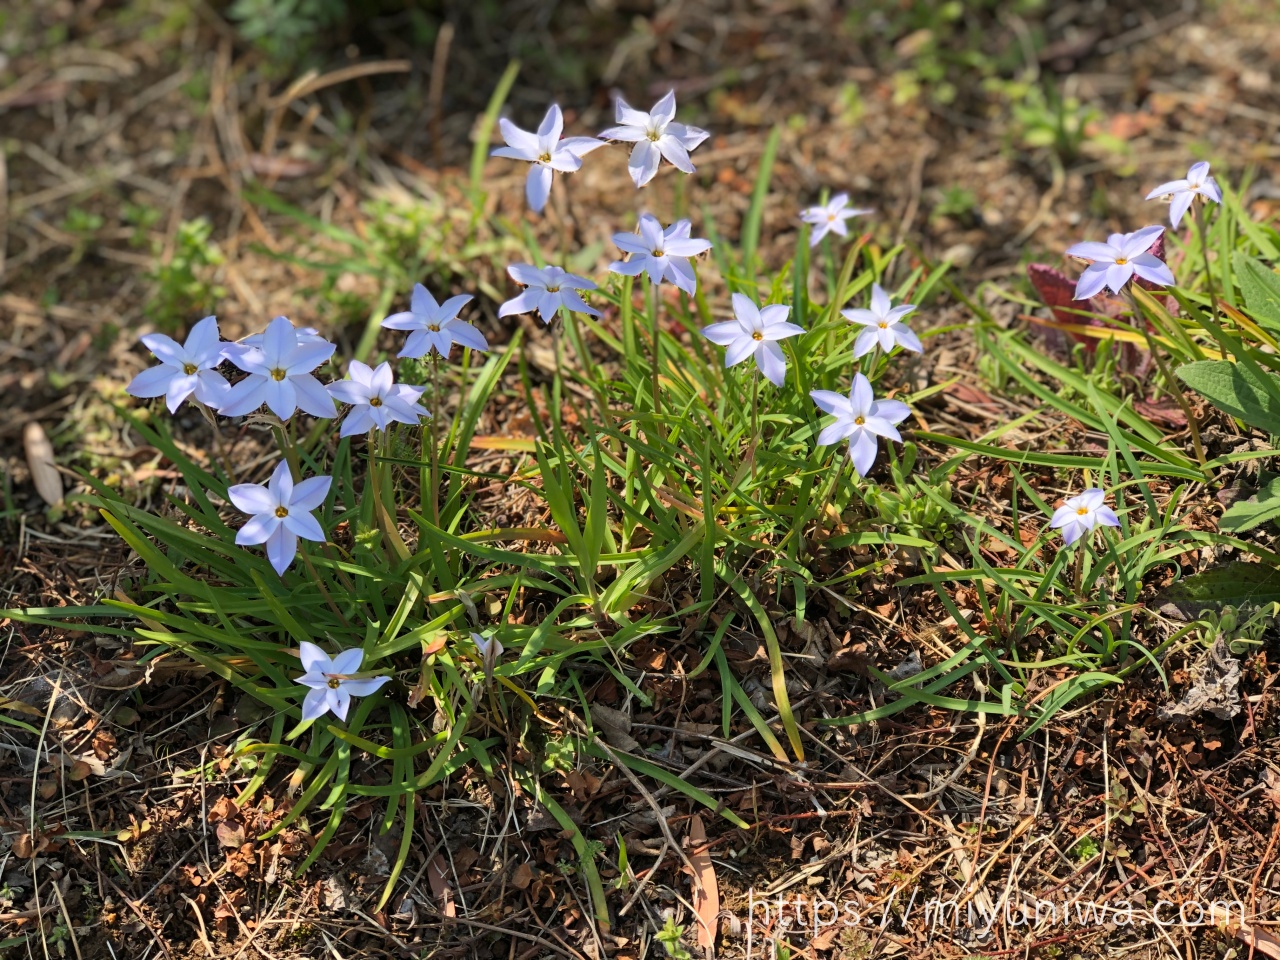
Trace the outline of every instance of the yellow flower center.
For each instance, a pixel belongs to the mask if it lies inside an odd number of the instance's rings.
[[[428,324],[427,329],[432,332],[440,332],[440,325],[436,323]]]
[[[286,371],[281,368],[274,368],[269,372],[272,379],[278,382],[286,379],[287,375]]]
[[[829,213],[827,217],[828,221],[834,223],[837,219],[837,215],[833,213]]]
[[[196,373],[198,369],[196,365],[188,362],[183,364],[183,372],[187,375],[192,375]]]
[[[657,257],[661,257],[665,256],[664,250],[660,247],[653,251],[653,256]]]
[[[1088,514],[1088,509],[1085,507],[1079,507],[1076,511],[1078,515],[1082,516]]]
[[[1116,265],[1124,265],[1128,263],[1128,259],[1124,257],[1120,257],[1114,261]]]
[[[539,161],[543,163],[548,163],[551,159],[551,154],[547,152],[543,152],[539,157]]]
[[[855,417],[854,423],[861,426],[865,424],[865,419],[862,415]]]
[[[341,680],[335,676],[330,676],[327,682],[327,686],[331,689],[339,689]]]
[[[755,331],[750,335],[754,341],[760,341],[764,340],[762,331]]]
[[[652,142],[657,142],[661,139],[661,134],[656,130],[650,130],[647,135],[648,139]]]
[[[557,293],[561,290],[559,286],[548,286],[545,290],[549,293]]]
[[[377,396],[370,398],[369,403],[370,407],[380,407],[383,402],[381,398]]]
[[[282,519],[288,516],[289,512],[287,508],[282,505],[277,507],[274,512],[276,517]]]
[[[887,329],[888,323],[882,320],[878,324],[879,329]]]

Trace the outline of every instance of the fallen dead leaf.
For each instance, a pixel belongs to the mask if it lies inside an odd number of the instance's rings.
[[[695,888],[693,892],[693,905],[698,918],[698,942],[707,952],[708,956],[713,955],[720,909],[720,902],[717,880],[712,859],[706,845],[707,838],[701,816],[696,814],[691,818],[688,837],[691,849],[689,860],[695,872]]]
[[[518,889],[523,890],[528,888],[532,882],[533,878],[533,871],[531,866],[526,862],[518,865],[512,873],[512,883]]]
[[[28,423],[24,429],[24,448],[33,483],[41,498],[51,506],[59,506],[63,501],[63,489],[62,478],[55,465],[53,448],[45,432],[38,422],[33,421]]]
[[[447,863],[441,854],[437,853],[433,858],[426,871],[430,887],[439,905],[441,915],[447,917],[456,917],[456,910],[451,888],[447,878]]]
[[[244,827],[239,824],[228,821],[223,821],[217,825],[216,832],[219,843],[223,847],[235,849],[243,845],[245,841]]]
[[[1280,942],[1264,930],[1243,923],[1233,932],[1236,938],[1249,945],[1251,952],[1276,960],[1280,960]]]

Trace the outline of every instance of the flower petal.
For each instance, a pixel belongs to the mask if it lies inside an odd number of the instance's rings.
[[[237,532],[235,540],[237,545],[246,546],[256,545],[267,542],[280,526],[281,520],[272,513],[263,513],[251,517]]]
[[[526,197],[530,208],[535,212],[542,212],[546,204],[552,184],[553,172],[549,167],[539,164],[532,166],[526,180]]]
[[[1164,226],[1156,224],[1145,227],[1130,234],[1126,237],[1122,249],[1122,253],[1124,257],[1131,259],[1149,250],[1164,231]]]
[[[337,409],[333,399],[318,380],[312,374],[307,373],[290,377],[288,381],[294,388],[296,405],[306,412],[318,418],[331,418],[336,415]]]
[[[411,297],[411,309],[413,313],[423,317],[434,315],[438,308],[438,304],[434,297],[424,285],[419,283],[414,285]]]
[[[189,333],[184,346],[185,354],[196,364],[216,363],[221,350],[221,346],[216,316],[208,316],[195,324]]]
[[[781,387],[785,384],[787,367],[785,354],[778,343],[770,341],[763,341],[756,350],[756,361],[765,377],[777,386]]]
[[[409,330],[422,329],[425,325],[423,319],[414,313],[405,311],[393,314],[382,320],[381,324],[383,328],[402,331]]]
[[[289,509],[295,511],[303,511],[308,512],[316,510],[325,502],[332,483],[332,478],[328,476],[316,476],[302,480],[293,488],[289,502]]]
[[[814,390],[810,392],[810,396],[821,410],[827,413],[845,416],[851,415],[852,410],[849,398],[837,392],[826,390]]]
[[[870,382],[864,374],[858,372],[854,377],[850,391],[851,409],[856,413],[866,415],[874,402],[874,394]]]
[[[876,402],[873,415],[894,424],[901,422],[910,416],[910,408],[900,400],[884,399]]]
[[[303,701],[302,710],[302,722],[314,721],[325,715],[329,710],[329,700],[327,687],[309,689]]]
[[[1068,256],[1091,261],[1108,263],[1114,262],[1119,252],[1109,244],[1095,241],[1085,241],[1073,245],[1066,250],[1065,254]]]
[[[297,394],[292,382],[287,378],[278,382],[271,378],[264,378],[264,400],[268,408],[282,420],[288,420],[297,409]],[[332,406],[332,400],[326,397],[327,400]]]
[[[749,336],[743,334],[739,331],[737,338],[727,345],[724,364],[726,368],[734,366],[744,361],[755,353],[758,343]]]
[[[292,563],[297,553],[297,537],[281,523],[266,541],[266,550],[269,561],[277,573],[282,576]]]
[[[734,292],[731,297],[733,311],[743,330],[750,331],[760,329],[762,325],[759,307],[749,297],[742,293]]]
[[[285,372],[290,377],[302,374],[310,373],[330,358],[335,351],[336,345],[327,341],[300,343],[287,358],[284,363]]]
[[[447,322],[443,329],[452,338],[453,342],[470,349],[480,351],[486,351],[490,348],[485,337],[477,328],[472,325],[459,320]]]
[[[542,293],[542,288],[535,288],[531,287],[523,291],[517,296],[502,303],[498,311],[498,317],[504,317],[531,312],[536,309]]]
[[[1132,278],[1134,271],[1134,266],[1132,262],[1124,264],[1112,264],[1106,268],[1106,286],[1116,294],[1120,294],[1123,288]]]
[[[152,398],[161,396],[167,393],[170,382],[177,377],[182,376],[181,369],[168,364],[162,364],[145,369],[133,378],[126,388],[126,393],[139,398]]]
[[[197,374],[180,375],[171,379],[166,395],[167,407],[171,414],[176,412],[184,400],[194,392],[199,383]]]
[[[873,435],[864,430],[860,430],[850,440],[850,452],[854,470],[860,478],[865,476],[870,472],[874,465],[878,451],[878,445]]]
[[[653,142],[646,139],[637,142],[631,153],[628,163],[629,171],[637,187],[642,187],[650,181],[656,173],[661,159],[661,153]]]
[[[265,402],[268,378],[253,374],[231,386],[219,411],[221,415],[229,417],[245,415],[259,408]]]
[[[502,117],[499,121],[499,128],[505,143],[509,146],[532,155],[530,159],[537,158],[539,145],[537,135],[517,127],[514,123]]]
[[[660,152],[673,166],[685,173],[692,173],[696,171],[683,144],[677,138],[667,133],[656,142]]]
[[[170,337],[164,334],[155,333],[145,335],[140,338],[142,343],[163,363],[181,368],[185,360],[186,355],[183,347]]]
[[[317,644],[307,641],[301,641],[299,645],[299,659],[304,669],[309,673],[321,673],[332,672],[332,662],[329,656]]]
[[[1190,185],[1188,179],[1182,179],[1164,183],[1152,190],[1146,197],[1147,200],[1152,200],[1161,197],[1179,193],[1187,190]]]
[[[252,515],[272,512],[278,504],[276,497],[263,485],[246,483],[233,485],[228,488],[228,498],[239,511]]]
[[[1153,254],[1141,254],[1131,260],[1131,265],[1135,273],[1143,279],[1155,284],[1167,287],[1177,285],[1176,279],[1167,265]]]
[[[736,320],[729,320],[711,324],[703,328],[701,332],[710,341],[722,346],[727,346],[740,338],[743,338],[744,332],[742,325]]]
[[[1089,266],[1078,280],[1073,299],[1075,301],[1085,301],[1091,299],[1100,292],[1106,285],[1108,265],[1103,263],[1097,263]]]
[[[342,651],[334,656],[332,662],[333,666],[330,672],[344,675],[357,673],[361,668],[364,658],[364,650],[360,647],[353,647]]]
[[[372,678],[356,680],[350,680],[343,683],[342,689],[351,696],[360,697],[371,695],[392,679],[390,676],[381,676]]]
[[[545,149],[548,145],[558,142],[563,131],[563,116],[559,105],[552,103],[548,109],[537,131],[540,148]]]
[[[650,258],[642,255],[634,258],[628,261],[612,261],[608,268],[610,272],[628,276],[636,276],[643,272],[647,268]]]
[[[876,325],[868,325],[863,328],[856,337],[854,344],[854,359],[860,358],[868,354],[878,345],[880,331]]]

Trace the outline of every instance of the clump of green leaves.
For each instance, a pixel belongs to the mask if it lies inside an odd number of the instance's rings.
[[[172,330],[208,310],[209,305],[226,296],[226,290],[213,281],[214,268],[224,263],[223,254],[212,239],[212,224],[204,217],[182,222],[178,231],[172,256],[166,261],[160,260],[149,274],[153,287],[145,308],[147,314],[161,329]]]
[[[346,16],[346,3],[342,0],[235,0],[229,11],[230,18],[234,21],[241,36],[255,45],[265,54],[268,61],[282,70],[297,63],[306,54],[312,50],[318,38],[328,35]]]

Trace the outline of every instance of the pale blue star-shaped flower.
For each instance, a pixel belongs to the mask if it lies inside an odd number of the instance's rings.
[[[631,256],[629,260],[610,262],[609,271],[631,277],[646,272],[654,284],[667,280],[691,296],[696,292],[696,275],[688,259],[710,249],[712,245],[708,240],[690,238],[691,222],[684,218],[664,230],[659,221],[650,214],[642,214],[639,221],[639,233],[617,233],[612,237],[616,245]]]
[[[840,312],[849,322],[863,326],[854,343],[854,357],[859,358],[869,353],[878,345],[887,354],[897,345],[908,351],[920,353],[924,350],[917,335],[902,323],[902,319],[917,308],[912,304],[904,304],[894,307],[888,294],[877,284],[873,283],[870,309],[845,309]]]
[[[563,128],[563,115],[558,105],[552,103],[536,133],[527,132],[505,118],[498,121],[506,146],[491,150],[491,156],[527,161],[533,163],[526,180],[526,197],[531,209],[536,212],[542,212],[550,193],[554,172],[573,172],[581,168],[583,155],[605,145],[603,141],[590,137],[575,137],[560,139]]]
[[[126,388],[126,393],[139,398],[166,397],[166,405],[172,414],[193,394],[197,401],[215,410],[223,403],[230,388],[226,380],[216,369],[222,359],[222,350],[216,318],[210,315],[194,325],[183,345],[165,335],[157,333],[144,335],[141,340],[162,363],[143,371],[133,378]]]
[[[1061,530],[1065,542],[1068,546],[1085,534],[1091,532],[1099,525],[1119,527],[1121,523],[1114,511],[1105,505],[1105,491],[1099,488],[1090,488],[1078,495],[1067,500],[1052,514],[1049,525],[1052,528]]]
[[[327,535],[312,513],[323,504],[331,485],[331,476],[311,477],[295,484],[288,463],[281,460],[266,484],[237,484],[228,488],[228,497],[237,509],[251,516],[236,534],[235,543],[247,546],[265,544],[269,561],[278,574],[283,575],[296,557],[298,537],[323,543]]]
[[[1210,163],[1202,161],[1194,164],[1189,168],[1186,178],[1165,183],[1157,187],[1147,195],[1146,199],[1168,198],[1171,206],[1170,217],[1172,225],[1177,228],[1197,197],[1203,201],[1222,202],[1222,195],[1216,180],[1209,175]]]
[[[262,337],[261,346],[241,347],[228,355],[228,359],[250,375],[231,387],[218,412],[225,416],[240,416],[250,413],[264,404],[282,420],[288,420],[298,408],[318,418],[332,418],[336,412],[334,402],[311,372],[331,357],[336,346],[322,338],[302,340],[294,326],[286,317],[278,316],[271,321]]]
[[[371,695],[392,679],[388,676],[361,678],[356,676],[364,660],[364,651],[358,647],[345,650],[331,657],[314,643],[302,641],[299,646],[299,658],[305,670],[304,674],[297,678],[297,682],[309,689],[303,700],[302,718],[304,722],[316,720],[331,711],[339,720],[346,720],[352,698]]]
[[[1088,300],[1107,287],[1119,296],[1124,287],[1135,275],[1154,284],[1167,287],[1176,285],[1176,279],[1165,263],[1149,251],[1164,230],[1163,226],[1151,225],[1129,234],[1111,234],[1105,243],[1088,241],[1075,244],[1066,251],[1067,255],[1091,262],[1077,282],[1074,300]]]
[[[786,374],[786,357],[779,340],[805,333],[802,327],[788,321],[790,306],[775,304],[760,308],[746,295],[735,292],[732,296],[734,319],[709,325],[702,330],[703,335],[712,342],[726,347],[724,364],[727,369],[753,356],[759,368],[766,378],[777,386],[783,386]]]
[[[588,305],[577,291],[597,289],[596,284],[588,279],[571,274],[557,266],[552,265],[539,269],[529,264],[509,264],[508,272],[512,279],[526,287],[519,295],[502,303],[497,316],[502,317],[537,311],[544,323],[550,324],[561,307],[573,312],[599,317],[601,312]]]
[[[603,139],[636,143],[628,162],[629,171],[637,187],[642,187],[654,177],[663,157],[684,173],[695,173],[695,168],[688,155],[710,135],[706,130],[674,121],[676,104],[674,91],[670,91],[647,113],[631,107],[619,96],[615,104],[615,117],[617,125],[602,132],[599,136]]]
[[[384,432],[393,421],[416,426],[421,418],[430,417],[430,413],[419,401],[426,387],[395,384],[390,364],[384,361],[375,369],[357,360],[351,360],[347,379],[326,384],[326,389],[334,398],[352,406],[339,433],[343,437],[366,433],[373,428]]]
[[[845,237],[849,234],[846,221],[856,216],[869,214],[874,211],[869,208],[854,208],[848,206],[849,198],[848,194],[842,192],[832,197],[825,205],[821,204],[806,208],[800,212],[801,219],[813,227],[809,239],[810,247],[816,247],[829,232]]]
[[[474,298],[469,295],[457,295],[439,303],[422,284],[415,284],[411,295],[411,310],[392,314],[380,323],[383,328],[411,332],[398,356],[402,358],[421,358],[434,351],[446,360],[454,343],[480,352],[488,350],[487,340],[479,330],[457,317],[459,310]]]
[[[896,400],[876,400],[869,380],[861,373],[856,373],[848,397],[834,391],[820,390],[811,391],[810,395],[820,409],[835,416],[835,421],[823,429],[816,440],[819,445],[831,445],[848,438],[853,466],[859,477],[867,476],[874,464],[878,450],[878,437],[901,442],[901,436],[895,425],[909,416],[910,411],[906,404]]]

